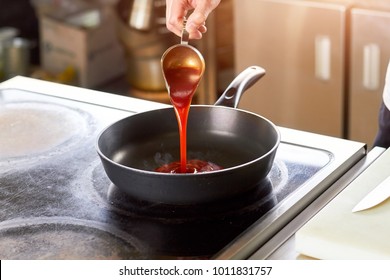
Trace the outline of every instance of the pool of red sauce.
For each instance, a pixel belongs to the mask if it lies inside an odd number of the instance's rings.
[[[223,169],[222,167],[211,162],[195,159],[191,159],[186,162],[186,169],[184,173],[198,173],[214,171]],[[183,173],[181,169],[181,163],[182,162],[178,161],[177,162],[173,162],[168,164],[166,164],[156,169],[157,172],[168,173]]]
[[[200,81],[202,72],[201,69],[186,67],[179,67],[175,68],[172,68],[165,71],[165,76],[168,87],[168,91],[170,96],[170,100],[174,108],[178,122],[180,138],[180,161],[166,164],[156,169],[157,172],[170,173],[197,173],[213,171],[222,169],[222,167],[211,162],[195,159],[187,160],[187,124],[188,116],[192,99]]]

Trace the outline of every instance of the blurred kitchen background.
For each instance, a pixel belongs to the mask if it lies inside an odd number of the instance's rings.
[[[204,54],[207,70],[193,103],[212,104],[238,72],[251,65],[259,65],[266,69],[267,75],[243,96],[240,107],[267,117],[277,125],[364,142],[370,146],[377,130],[377,117],[383,89],[386,68],[390,57],[390,0],[222,0],[220,5],[207,22],[208,31],[202,40],[190,42]],[[17,75],[22,75],[161,102],[169,102],[160,67],[160,56],[169,46],[179,42],[179,38],[167,31],[165,27],[165,0],[1,0],[0,19],[0,79],[5,80]]]

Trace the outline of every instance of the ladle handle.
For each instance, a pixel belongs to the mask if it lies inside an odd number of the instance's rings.
[[[188,19],[184,18],[183,23],[183,27],[181,37],[181,44],[189,45],[188,44],[189,38],[189,34],[187,30],[186,31],[186,26],[187,20]]]
[[[242,71],[230,84],[224,92],[216,102],[215,105],[219,105],[229,107],[237,108],[242,94],[248,89],[256,83],[259,79],[265,75],[266,71],[262,68],[258,66],[251,66]]]

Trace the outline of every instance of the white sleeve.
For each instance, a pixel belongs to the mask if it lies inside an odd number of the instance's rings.
[[[390,110],[390,60],[388,66],[385,80],[385,84],[383,94],[383,99],[384,103],[389,110]]]

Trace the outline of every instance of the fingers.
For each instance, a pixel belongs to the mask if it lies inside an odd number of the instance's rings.
[[[186,28],[190,36],[189,38],[192,39],[201,39],[203,35],[203,33],[206,33],[207,31],[207,27],[203,24],[199,26],[197,25],[193,26],[191,22],[189,23],[187,22]]]

